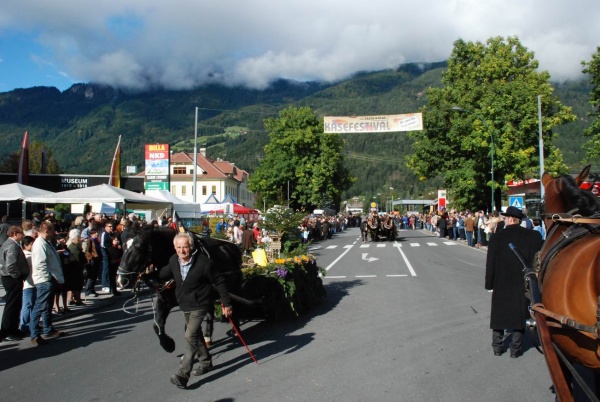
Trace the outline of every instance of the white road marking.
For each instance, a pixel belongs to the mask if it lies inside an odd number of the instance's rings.
[[[322,278],[327,279],[342,279],[347,277],[345,276],[325,276]]]
[[[402,252],[401,248],[397,248],[407,266],[412,276],[417,276],[416,273],[407,258],[403,251]]]
[[[386,277],[405,277],[409,275],[406,274],[399,274],[395,275],[386,275]]]
[[[354,246],[352,245],[347,245],[342,248],[350,248]]]
[[[329,265],[329,266],[324,269],[327,271],[329,271],[342,257],[352,249],[352,247],[348,247],[341,255],[330,264]]]
[[[337,248],[337,245],[329,245],[331,246],[327,246],[326,249],[333,249]]]
[[[432,246],[438,246],[438,245],[437,243],[429,242],[428,241],[427,245]]]
[[[375,247],[381,248],[382,247],[386,247],[386,244],[377,244],[377,246]]]
[[[357,275],[354,277],[359,278],[374,278],[377,276],[375,275]]]
[[[450,245],[456,245],[457,243],[450,241],[446,241],[442,243],[445,243],[443,244]]]
[[[379,258],[371,257],[367,258],[368,254],[369,253],[362,253],[362,260],[370,262],[377,261],[378,259]]]
[[[362,244],[361,243],[360,248],[368,248],[371,246],[368,244]]]
[[[420,247],[420,244],[418,243],[410,243],[410,246],[413,247]]]
[[[402,244],[395,242],[393,245],[393,247],[396,247],[401,248],[402,246]]]

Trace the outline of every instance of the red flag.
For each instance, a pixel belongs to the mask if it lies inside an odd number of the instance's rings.
[[[21,184],[28,185],[29,165],[29,160],[28,137],[28,133],[29,132],[25,131],[22,143],[22,147],[19,164],[17,178],[17,182]]]
[[[120,181],[121,177],[120,170],[121,148],[120,146],[121,136],[119,136],[118,143],[115,152],[111,167],[110,175],[108,184],[112,186],[119,187],[121,185]]]

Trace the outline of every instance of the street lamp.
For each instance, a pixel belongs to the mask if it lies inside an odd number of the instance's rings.
[[[392,214],[394,211],[394,206],[393,204],[394,194],[393,192],[394,188],[390,186],[389,189],[390,189],[392,193],[391,194],[391,200],[390,204],[391,208],[390,207]]]
[[[494,171],[494,141],[493,134],[491,129],[492,128],[488,126],[490,138],[490,143],[491,165],[491,206],[492,212],[495,211],[495,203],[494,194],[495,190]],[[471,114],[476,117],[480,119],[484,124],[488,125],[486,120],[480,115],[470,110],[464,109],[458,106],[452,106],[450,110],[467,113],[467,114]]]

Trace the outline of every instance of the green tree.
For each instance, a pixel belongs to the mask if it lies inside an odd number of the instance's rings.
[[[61,173],[57,160],[53,157],[52,152],[46,143],[36,141],[32,141],[29,145],[29,173],[36,174],[42,173],[42,153],[45,149],[46,157],[46,168],[45,173],[50,174],[54,174]],[[0,172],[7,173],[17,173],[21,154],[21,149],[18,152],[7,155],[0,165]]]
[[[265,156],[250,178],[249,187],[251,191],[260,193],[269,201],[287,200],[288,188],[289,192],[290,207],[296,210],[310,211],[315,208],[334,204],[338,210],[341,200],[341,193],[350,187],[353,180],[343,165],[342,140],[337,134],[323,134],[323,124],[309,107],[296,108],[290,107],[281,111],[278,118],[265,119],[264,124],[269,136],[269,142],[265,147]]]
[[[493,140],[494,158],[494,203],[497,209],[501,207],[501,192],[505,187],[505,180],[529,178],[539,175],[537,96],[542,95],[542,118],[545,162],[545,170],[552,173],[564,173],[566,169],[561,154],[552,143],[554,127],[575,120],[571,108],[563,106],[553,94],[549,72],[538,72],[538,63],[533,54],[524,47],[516,37],[493,37],[484,42],[466,42],[460,39],[456,41],[446,70],[442,77],[442,88],[427,89],[428,105],[423,107],[425,130],[408,133],[415,140],[413,152],[407,159],[409,166],[422,180],[440,175],[444,178],[452,206],[462,208],[480,208],[491,209],[491,153]]]
[[[592,89],[590,93],[590,102],[593,108],[593,112],[589,114],[594,118],[591,125],[583,132],[586,136],[591,137],[589,141],[584,144],[584,148],[586,151],[586,159],[591,159],[600,156],[600,47],[598,47],[596,53],[592,55],[592,59],[588,62],[583,61],[582,64],[585,67],[583,72],[590,75],[590,80],[592,85]]]

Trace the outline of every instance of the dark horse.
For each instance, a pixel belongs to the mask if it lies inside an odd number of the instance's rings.
[[[379,216],[375,213],[372,213],[367,219],[367,227],[370,235],[371,241],[372,242],[374,242],[378,241],[380,224],[380,220]]]
[[[157,292],[157,297],[154,303],[154,329],[164,350],[170,353],[175,350],[175,341],[165,333],[165,324],[171,309],[177,305],[174,282],[165,284],[159,281],[156,272],[146,272],[147,268],[152,265],[159,269],[167,264],[170,258],[175,252],[173,241],[177,231],[170,228],[155,228],[147,227],[142,229],[133,239],[130,245],[125,252],[118,270],[119,277],[118,281],[124,288],[133,288],[142,280]],[[195,249],[215,261],[221,275],[225,276],[229,291],[238,294],[241,288],[242,278],[241,272],[242,256],[238,247],[231,242],[194,235]]]
[[[600,372],[600,260],[598,256],[600,248],[600,199],[588,191],[582,190],[578,187],[586,178],[589,173],[589,165],[575,179],[566,175],[555,178],[546,173],[542,177],[545,193],[545,221],[548,232],[544,245],[540,253],[540,264],[538,268],[538,276],[541,287],[542,306],[547,312],[550,335],[558,350],[564,354],[568,361],[580,364],[593,370],[595,375],[597,385]],[[588,220],[576,217],[593,217]]]
[[[391,215],[387,215],[384,220],[381,221],[381,227],[380,229],[383,234],[388,241],[394,241],[397,237],[397,230],[396,225],[392,216]]]

